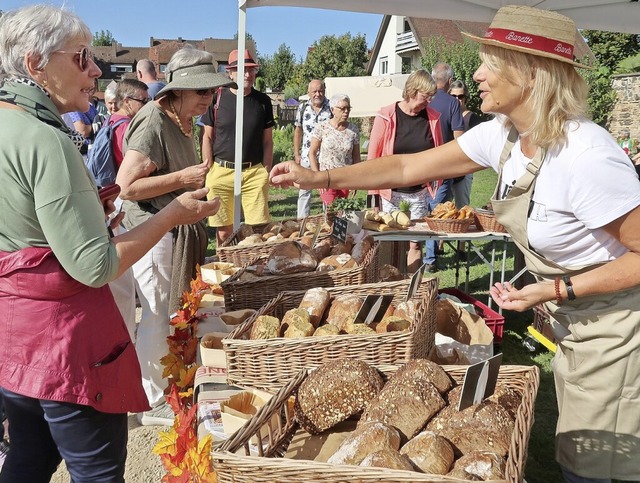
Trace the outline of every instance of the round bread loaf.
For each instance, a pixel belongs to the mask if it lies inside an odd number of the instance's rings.
[[[410,471],[415,471],[415,470],[410,460],[407,456],[400,453],[397,450],[386,448],[374,452],[368,455],[364,459],[359,466],[368,467],[386,468],[390,469]]]
[[[357,267],[358,263],[354,260],[350,254],[341,254],[337,255],[331,255],[321,260],[317,265],[316,270],[320,271],[339,270],[343,270]]]
[[[389,381],[387,385],[403,384],[407,381],[414,381],[421,380],[433,384],[441,394],[447,393],[453,385],[453,381],[444,369],[439,365],[427,359],[414,359],[399,368]]]
[[[474,451],[463,456],[454,463],[454,467],[447,476],[468,480],[476,481],[505,480],[505,459],[496,453],[485,451]]]
[[[361,425],[346,438],[331,457],[326,461],[331,464],[345,464],[356,465],[360,464],[365,457],[371,453],[385,448],[392,449],[396,451],[400,448],[400,434],[395,428],[376,421]]]
[[[389,264],[385,264],[380,268],[379,275],[380,281],[383,282],[399,281],[404,279],[404,277],[398,268]]]
[[[326,238],[317,242],[315,247],[312,248],[315,257],[318,262],[330,255],[331,249],[331,242],[330,238]]]
[[[419,303],[416,299],[411,299],[400,303],[395,307],[394,315],[409,320],[415,320],[418,308]]]
[[[299,387],[295,403],[295,415],[302,428],[312,434],[318,434],[353,416],[362,412],[366,406],[380,391],[384,384],[382,377],[378,371],[364,362],[352,359],[337,359],[319,367],[309,374]]]
[[[392,315],[384,318],[381,322],[377,324],[375,329],[377,333],[381,333],[401,331],[410,330],[411,322],[403,318]]]
[[[276,246],[272,251],[267,260],[267,269],[271,274],[278,275],[309,271],[315,270],[317,263],[315,256],[312,249],[296,241],[289,241]]]
[[[334,336],[339,334],[340,330],[335,326],[331,324],[325,324],[318,327],[313,334],[313,336]]]
[[[454,460],[454,451],[450,443],[444,438],[430,431],[423,431],[413,438],[401,448],[400,453],[407,456],[415,466],[425,473],[444,475],[450,470]]]

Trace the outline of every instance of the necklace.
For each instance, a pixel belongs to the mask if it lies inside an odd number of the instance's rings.
[[[191,138],[192,134],[191,132],[187,133],[184,128],[178,115],[176,112],[172,99],[170,99],[169,102],[171,110],[175,118],[179,128],[182,133],[185,137]]]

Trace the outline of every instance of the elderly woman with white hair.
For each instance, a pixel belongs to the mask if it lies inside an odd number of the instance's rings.
[[[83,140],[66,126],[60,114],[86,110],[96,79],[102,74],[91,56],[91,30],[74,14],[54,6],[38,5],[5,12],[0,19],[0,158],[2,221],[0,225],[0,332],[2,336],[0,355],[0,389],[10,426],[11,448],[0,473],[0,482],[48,482],[63,458],[73,481],[123,482],[127,448],[127,412],[139,412],[149,408],[141,383],[140,369],[130,336],[107,284],[121,275],[172,228],[181,223],[193,223],[217,211],[220,203],[201,201],[208,191],[203,189],[181,195],[152,218],[126,234],[110,238],[105,222],[106,213],[114,210],[113,200],[105,197],[103,203],[78,149]]]
[[[211,103],[215,88],[233,83],[226,75],[216,72],[212,54],[194,48],[188,44],[173,55],[167,66],[167,85],[156,94],[155,100],[144,105],[131,121],[125,135],[124,146],[125,153],[115,181],[122,187],[125,215],[124,226],[131,230],[148,219],[183,193],[203,187],[210,167],[207,162],[200,162],[193,138],[192,118],[205,112]],[[142,313],[138,328],[136,346],[142,371],[143,383],[149,402],[153,409],[140,415],[141,424],[172,424],[175,415],[163,397],[166,383],[162,376],[163,370],[160,360],[167,352],[166,338],[169,334],[169,316],[179,308],[181,295],[189,289],[189,283],[196,276],[196,264],[203,264],[208,242],[206,227],[204,221],[183,226],[168,233],[133,267]]]
[[[360,143],[358,127],[348,121],[351,110],[350,99],[346,94],[336,94],[330,100],[330,107],[333,117],[326,121],[319,123],[313,131],[309,155],[311,169],[315,171],[327,171],[331,169],[354,164],[360,161]],[[321,199],[325,209],[337,198],[345,198],[350,194],[348,190],[330,188],[328,182],[326,187],[319,190]]]
[[[473,77],[479,84],[482,112],[495,114],[497,118],[479,125],[449,143],[420,153],[390,156],[329,172],[332,187],[369,189],[411,185],[435,179],[446,179],[489,168],[499,173],[492,204],[497,220],[504,225],[525,257],[527,267],[537,280],[518,290],[508,282],[491,287],[492,298],[502,309],[524,311],[543,303],[552,315],[550,321],[558,345],[553,364],[559,413],[556,431],[556,456],[567,482],[607,482],[618,480],[640,481],[640,192],[640,183],[630,160],[609,133],[586,117],[588,86],[575,67],[584,67],[573,59],[577,27],[570,18],[551,11],[522,6],[500,7],[484,37],[467,36],[480,43],[480,64]],[[278,164],[271,172],[271,181],[278,186],[294,185],[308,189],[326,185],[327,176],[309,171],[292,162]]]

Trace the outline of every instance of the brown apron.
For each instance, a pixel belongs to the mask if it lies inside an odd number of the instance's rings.
[[[559,412],[556,434],[556,458],[559,463],[580,476],[592,478],[608,478],[640,481],[640,289],[636,288],[600,296],[580,297],[573,301],[563,301],[562,306],[548,301],[545,306],[553,315],[551,320],[558,348],[552,363],[554,373]],[[507,228],[517,246],[524,254],[528,270],[539,280],[553,280],[557,275],[576,274],[597,267],[563,267],[540,256],[528,245],[527,222],[537,176],[546,154],[540,148],[505,200],[497,200],[504,165],[518,137],[518,133],[513,128],[501,154],[498,183],[492,201],[497,220]]]

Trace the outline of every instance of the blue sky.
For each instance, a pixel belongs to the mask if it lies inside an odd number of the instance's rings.
[[[159,38],[170,38],[201,39],[206,37],[223,38],[232,38],[236,32],[238,23],[237,0],[159,0],[155,1],[139,0],[0,0],[0,10],[6,11],[34,3],[44,2],[56,5],[62,5],[78,14],[89,26],[92,32],[108,29],[117,41],[126,46],[147,46],[151,36]],[[271,7],[247,8],[247,30],[255,39],[260,55],[272,55],[283,42],[288,45],[298,57],[304,56],[308,47],[323,35],[338,35],[349,32],[353,35],[360,33],[365,34],[368,46],[372,46],[382,19],[381,15],[344,12],[303,8]]]

